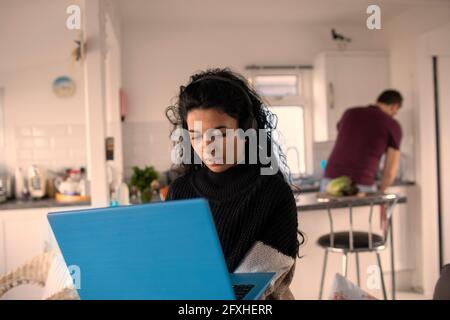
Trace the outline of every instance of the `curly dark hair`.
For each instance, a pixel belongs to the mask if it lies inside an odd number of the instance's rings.
[[[187,130],[187,114],[194,109],[199,109],[217,108],[237,120],[239,128],[245,130],[250,128],[266,130],[267,141],[259,141],[259,136],[257,140],[258,146],[265,142],[271,157],[274,152],[279,170],[277,174],[282,175],[285,181],[294,189],[299,191],[299,187],[292,183],[292,177],[285,154],[274,136],[277,125],[277,116],[271,112],[256,91],[249,83],[246,78],[228,68],[214,68],[199,72],[191,76],[189,82],[186,86],[181,86],[174,105],[167,107],[166,116],[173,126],[170,135],[179,128]],[[196,156],[191,144],[191,161],[183,162],[172,167],[178,174],[182,175],[201,169],[202,163],[193,161]],[[260,157],[256,156],[259,166],[265,166],[259,162]],[[301,232],[302,240],[301,245],[304,241],[304,237]]]
[[[258,136],[258,145],[265,143],[269,148],[268,152],[270,157],[274,152],[277,159],[277,164],[287,183],[291,182],[291,174],[287,163],[285,154],[273,134],[276,130],[277,122],[277,118],[265,105],[261,98],[243,76],[230,70],[228,67],[224,69],[210,69],[192,75],[187,86],[181,86],[178,94],[176,103],[166,109],[166,116],[173,126],[171,133],[180,128],[187,129],[187,115],[189,111],[199,108],[202,109],[217,108],[238,121],[238,125],[240,129],[246,130],[250,128],[259,129],[264,129],[267,137],[267,141],[260,141]],[[198,170],[202,165],[190,160],[188,164],[184,162],[174,167],[181,173],[186,173]],[[259,166],[266,166],[259,162],[259,157],[257,157]],[[190,153],[195,156],[193,152]]]

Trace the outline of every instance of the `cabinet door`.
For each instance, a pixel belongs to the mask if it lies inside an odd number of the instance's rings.
[[[369,55],[341,55],[331,56],[327,62],[328,84],[329,107],[328,114],[328,124],[329,140],[336,140],[337,132],[336,126],[342,115],[346,109],[357,106],[365,106],[376,101],[379,94],[384,90],[388,88],[389,79],[388,68],[388,61],[387,56],[378,54]]]

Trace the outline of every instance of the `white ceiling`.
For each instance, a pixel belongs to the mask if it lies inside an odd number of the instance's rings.
[[[280,23],[313,24],[329,23],[352,24],[363,22],[367,19],[366,9],[369,4],[379,4],[382,12],[382,18],[385,22],[407,10],[419,6],[428,6],[437,4],[449,3],[450,0],[323,0],[115,0],[118,2],[120,14],[124,23],[168,23],[172,24],[185,23]]]
[[[279,24],[283,23],[306,24],[345,24],[364,23],[367,16],[366,9],[368,4],[377,3],[381,5],[383,22],[409,9],[424,6],[448,4],[450,0],[286,0],[112,0],[117,2],[119,14],[124,24],[131,23],[155,23],[170,24],[219,23],[224,24],[247,23]],[[57,58],[70,61],[70,52],[74,46],[74,41],[78,34],[65,28],[66,9],[69,4],[81,4],[83,0],[0,0],[0,72],[44,64]]]
[[[73,41],[77,38],[78,32],[66,29],[66,20],[67,18],[66,9],[68,5],[80,3],[80,0],[0,0],[0,72],[33,66],[44,65],[48,62],[54,61],[57,56],[59,61],[70,60],[70,54],[75,45]]]

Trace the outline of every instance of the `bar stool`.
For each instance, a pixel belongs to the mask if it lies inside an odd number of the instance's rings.
[[[325,249],[324,261],[319,294],[319,299],[322,299],[323,289],[329,251],[330,252],[342,253],[342,273],[347,278],[348,254],[355,254],[357,278],[357,283],[360,288],[359,253],[368,252],[373,252],[376,254],[380,275],[383,294],[383,299],[387,299],[386,289],[380,255],[380,252],[387,247],[388,236],[391,244],[391,254],[392,298],[395,301],[395,289],[394,254],[392,230],[392,215],[398,196],[394,194],[375,194],[367,196],[365,200],[370,202],[370,208],[368,224],[369,224],[368,232],[353,230],[353,206],[358,197],[348,197],[332,198],[324,196],[323,198],[318,197],[318,202],[327,202],[327,210],[330,229],[330,233],[323,235],[317,240],[317,244],[321,247]],[[349,231],[334,232],[333,225],[333,217],[331,211],[331,207],[349,209]],[[384,206],[387,217],[387,225],[382,235],[376,234],[372,232],[372,225],[373,209],[374,205],[380,205]]]

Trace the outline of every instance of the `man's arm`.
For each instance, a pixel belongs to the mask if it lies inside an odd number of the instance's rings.
[[[379,191],[384,192],[394,181],[397,174],[400,158],[400,150],[392,148],[388,148],[385,159],[384,168],[381,183],[379,187]]]

